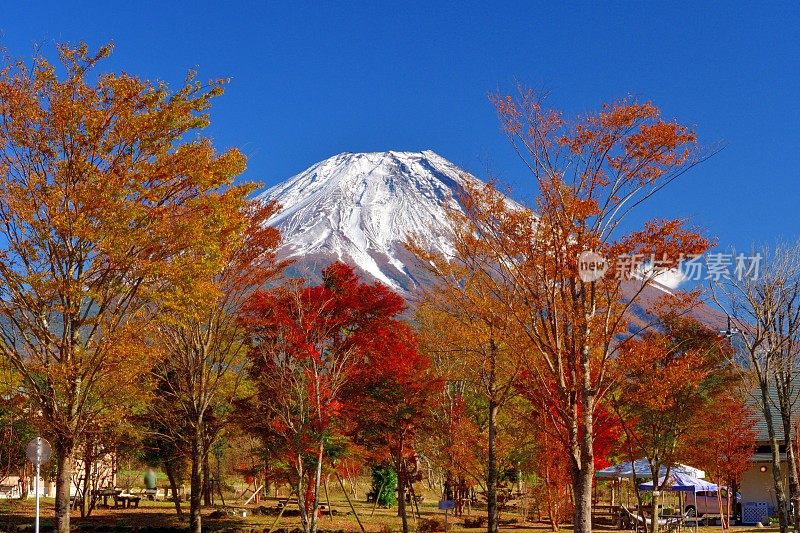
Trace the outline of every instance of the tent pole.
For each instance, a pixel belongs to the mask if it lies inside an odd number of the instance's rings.
[[[615,479],[612,483],[611,488],[611,502],[610,502],[612,507],[614,506],[616,501],[615,496],[617,482]]]

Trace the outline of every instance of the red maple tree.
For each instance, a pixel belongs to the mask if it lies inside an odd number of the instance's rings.
[[[361,368],[357,379],[352,381],[344,396],[352,428],[351,433],[357,442],[369,450],[370,459],[376,462],[390,462],[398,475],[398,513],[402,520],[404,533],[408,532],[405,494],[407,490],[413,493],[413,481],[419,478],[416,444],[421,430],[430,426],[434,400],[442,385],[442,381],[433,374],[429,358],[418,351],[416,338],[408,325],[401,323],[388,335],[377,336],[371,339],[372,364]]]
[[[303,526],[306,533],[315,533],[318,525],[319,493],[323,462],[341,449],[344,439],[345,389],[384,359],[386,352],[399,349],[407,339],[407,330],[396,317],[405,309],[404,300],[384,285],[362,283],[350,267],[342,263],[333,263],[322,272],[323,281],[320,285],[306,286],[301,279],[274,289],[255,292],[245,306],[242,316],[250,334],[249,370],[257,391],[244,405],[248,422],[246,429],[263,439],[267,447],[281,455],[290,482],[298,499]]]

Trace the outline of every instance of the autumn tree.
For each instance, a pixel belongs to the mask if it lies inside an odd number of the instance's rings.
[[[691,318],[670,312],[660,318],[661,329],[649,331],[625,344],[619,351],[619,361],[623,371],[613,395],[612,403],[624,430],[624,445],[632,459],[644,456],[649,466],[648,476],[654,480],[651,516],[658,517],[659,491],[669,490],[671,468],[681,460],[690,455],[693,434],[717,431],[717,424],[706,427],[700,425],[705,413],[734,385],[737,374],[729,365],[731,354],[730,346],[725,338]],[[658,520],[653,520],[650,528],[653,533],[657,533],[659,528]]]
[[[798,477],[798,459],[793,446],[794,414],[800,392],[797,381],[800,341],[800,243],[791,245],[780,245],[754,250],[750,257],[740,254],[735,257],[735,267],[714,284],[716,303],[727,313],[730,320],[729,336],[741,356],[739,360],[755,383],[755,397],[766,427],[771,449],[771,470],[781,533],[788,531],[790,519],[789,500],[793,502],[795,524],[800,523],[800,481]],[[787,469],[781,467],[780,447],[785,445]],[[786,493],[786,484],[789,489],[789,499]],[[779,439],[778,434],[783,432],[783,439]]]
[[[323,283],[316,286],[304,286],[301,279],[270,290],[258,291],[251,296],[241,314],[250,334],[249,372],[256,393],[242,407],[249,423],[245,429],[261,437],[269,447],[278,452],[290,475],[290,480],[299,504],[301,519],[305,533],[315,533],[317,529],[323,462],[342,446],[344,419],[343,391],[360,374],[363,367],[381,359],[381,351],[401,344],[403,327],[396,319],[406,306],[401,297],[381,284],[369,285],[361,282],[350,267],[342,263],[334,263],[322,271]]]
[[[534,456],[533,467],[537,477],[534,487],[534,496],[544,504],[551,530],[555,532],[559,531],[560,525],[572,515],[573,511],[570,490],[569,469],[568,464],[569,458],[562,441],[545,431],[540,431],[536,438],[537,448]]]
[[[445,477],[450,476],[468,481],[470,487],[478,485],[485,490],[486,470],[486,448],[485,443],[487,436],[478,422],[476,415],[479,407],[469,405],[461,383],[445,382],[443,389],[436,397],[436,403],[430,414],[433,424],[438,430],[425,433],[420,446],[426,459],[433,466],[444,473]]]
[[[429,359],[417,350],[417,339],[408,325],[400,323],[390,339],[376,338],[383,346],[375,346],[369,350],[373,355],[370,365],[362,367],[355,378],[344,388],[343,399],[349,427],[348,432],[357,444],[367,449],[371,459],[378,464],[390,462],[397,474],[398,514],[401,518],[403,532],[408,533],[409,529],[405,497],[406,491],[411,489],[417,469],[417,442],[423,433],[431,430],[433,402],[443,386],[431,368]]]
[[[631,212],[704,158],[696,147],[696,134],[676,121],[664,120],[657,106],[628,99],[603,106],[600,111],[571,119],[545,106],[535,93],[522,91],[518,97],[493,97],[502,126],[527,169],[538,193],[533,211],[514,205],[492,185],[482,188],[465,186],[462,203],[464,213],[451,214],[455,237],[453,253],[436,264],[454,265],[440,269],[439,284],[454,295],[452,307],[457,308],[471,286],[467,281],[480,272],[487,293],[499,304],[496,316],[516,323],[514,329],[524,336],[525,361],[533,385],[553,399],[553,424],[561,427],[569,452],[572,487],[576,502],[574,522],[575,531],[591,532],[591,490],[594,472],[594,415],[615,381],[616,354],[620,345],[636,333],[628,328],[634,321],[645,327],[633,312],[642,301],[642,295],[657,275],[676,267],[683,255],[702,253],[710,244],[680,220],[652,220],[637,228],[628,224]]]
[[[719,487],[727,486],[725,501],[722,497],[722,491],[717,491],[723,530],[730,528],[731,504],[731,494],[735,495],[732,504],[736,504],[735,496],[745,471],[749,468],[756,445],[756,434],[754,428],[756,420],[755,412],[746,400],[747,394],[738,387],[733,387],[714,398],[696,417],[696,430],[689,434],[683,456],[688,463],[703,469]]]
[[[254,200],[244,206],[238,216],[238,225],[234,226],[219,249],[218,270],[209,272],[206,279],[196,279],[194,284],[206,283],[216,296],[200,303],[166,302],[162,304],[158,321],[153,322],[151,328],[155,345],[164,356],[153,369],[158,392],[150,408],[150,416],[163,421],[178,416],[177,422],[162,427],[173,440],[183,441],[191,463],[190,531],[201,532],[201,501],[203,494],[208,492],[208,456],[211,445],[227,422],[240,391],[239,387],[246,358],[246,329],[239,315],[246,300],[256,290],[276,279],[285,263],[277,260],[275,254],[279,241],[279,232],[266,222],[277,210],[278,205]]]
[[[137,424],[142,430],[140,445],[143,455],[147,463],[153,465],[160,465],[167,477],[172,496],[172,501],[178,516],[182,518],[184,514],[178,487],[186,478],[188,458],[192,455],[186,440],[183,436],[191,433],[185,428],[187,422],[181,418],[175,410],[171,412],[160,408],[158,404],[162,401],[158,396],[162,389],[166,389],[165,394],[171,394],[172,386],[167,383],[156,383],[154,385],[156,397],[151,402],[148,410],[137,418]]]
[[[75,470],[72,475],[72,484],[80,497],[78,509],[82,518],[91,515],[94,510],[95,501],[91,496],[94,490],[104,487],[111,481],[110,474],[111,464],[117,460],[118,452],[129,442],[139,442],[139,428],[134,422],[134,417],[127,415],[120,410],[106,412],[104,417],[98,417],[93,424],[86,427],[80,440],[76,441],[75,457],[77,461]],[[141,410],[143,404],[131,402],[126,408],[128,412]]]
[[[527,386],[532,382],[525,371],[518,386],[520,393],[527,401],[521,416],[526,422],[526,426],[537,428],[531,437],[535,451],[530,462],[531,471],[537,476],[533,494],[545,504],[551,529],[556,532],[562,523],[574,513],[574,502],[571,491],[571,482],[569,470],[570,455],[563,427],[554,423],[554,407],[550,401],[550,395],[542,395],[537,388]],[[593,443],[596,468],[601,469],[610,465],[610,458],[620,452],[623,431],[618,418],[608,405],[602,404],[595,411]]]
[[[499,510],[497,490],[502,453],[498,453],[498,430],[503,409],[517,396],[517,381],[524,367],[526,350],[517,324],[509,318],[503,302],[497,298],[491,274],[477,268],[477,264],[490,264],[494,257],[478,255],[477,248],[467,251],[469,236],[457,230],[455,234],[456,250],[466,252],[459,256],[463,261],[450,261],[445,257],[430,253],[412,242],[411,247],[440,282],[426,293],[416,315],[426,351],[438,362],[441,374],[450,384],[444,395],[451,394],[458,388],[462,407],[475,407],[476,415],[485,422],[486,434],[478,437],[485,442],[485,449],[474,439],[451,443],[451,458],[456,447],[467,447],[467,452],[482,451],[480,461],[485,467],[473,472],[473,477],[486,487],[488,530],[497,531]],[[463,440],[470,421],[453,419],[451,411],[448,424],[457,424],[453,437]],[[470,227],[465,218],[459,217],[464,226]],[[474,424],[475,429],[481,430],[480,424]],[[465,459],[464,465],[475,463]]]
[[[0,353],[22,378],[23,386],[41,412],[44,435],[53,441],[57,465],[56,528],[61,533],[69,532],[69,486],[76,443],[103,414],[126,401],[150,366],[147,350],[141,349],[141,325],[149,319],[152,307],[147,303],[169,299],[201,299],[193,281],[215,267],[218,251],[232,227],[230,213],[239,212],[250,187],[231,187],[232,179],[244,170],[244,158],[236,149],[220,154],[198,132],[210,122],[207,113],[211,99],[222,92],[221,82],[199,83],[192,74],[178,91],[128,74],[97,73],[97,64],[111,52],[109,45],[92,54],[86,45],[58,47],[60,63],[54,65],[43,56],[35,57],[32,66],[8,58],[0,73],[0,337]]]

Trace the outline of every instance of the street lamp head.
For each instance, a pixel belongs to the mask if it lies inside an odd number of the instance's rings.
[[[730,339],[741,331],[739,329],[732,325],[732,321],[729,315],[727,318],[727,326],[725,330],[720,330],[720,335],[725,338]]]

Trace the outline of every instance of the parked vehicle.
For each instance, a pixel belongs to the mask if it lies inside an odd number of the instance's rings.
[[[702,516],[707,514],[720,515],[719,501],[718,503],[717,491],[698,491],[696,494],[696,503],[693,495],[687,493],[684,509],[684,513],[688,516]],[[731,511],[734,515],[740,504],[741,495],[737,493],[736,499],[731,501]],[[721,495],[723,506],[726,505],[727,491],[727,487],[721,488]]]

